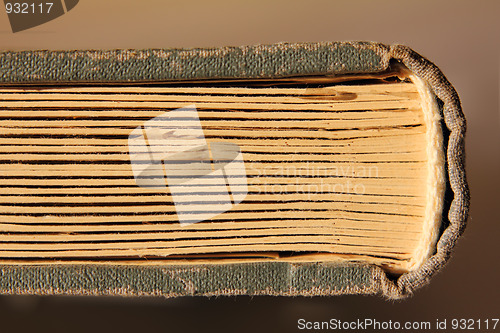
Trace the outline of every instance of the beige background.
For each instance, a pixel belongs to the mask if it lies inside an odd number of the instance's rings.
[[[0,9],[0,48],[6,50],[40,49],[141,48],[221,46],[291,41],[371,40],[388,43],[398,42],[410,46],[436,63],[458,90],[468,122],[467,147],[467,168],[472,197],[472,207],[469,225],[448,266],[412,298],[401,302],[388,302],[376,297],[350,296],[327,298],[287,298],[259,297],[185,298],[170,300],[155,298],[137,299],[76,297],[0,297],[0,330],[11,331],[13,326],[40,331],[134,331],[145,328],[156,331],[167,331],[167,327],[182,327],[184,331],[204,330],[265,331],[296,331],[297,319],[316,320],[370,318],[381,320],[428,320],[460,318],[486,319],[500,316],[499,287],[500,274],[499,256],[500,220],[499,216],[500,154],[499,72],[500,54],[500,1],[330,1],[197,1],[81,0],[79,5],[62,17],[34,29],[13,34],[10,29],[5,12]]]

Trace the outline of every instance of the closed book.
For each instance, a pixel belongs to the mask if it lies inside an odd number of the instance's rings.
[[[306,295],[381,294],[389,298],[403,298],[425,283],[445,264],[466,223],[469,199],[464,167],[465,121],[456,91],[436,66],[406,46],[366,42],[335,42],[265,45],[203,49],[176,49],[1,52],[0,62],[0,292],[6,294],[153,295],[170,297],[186,295]]]

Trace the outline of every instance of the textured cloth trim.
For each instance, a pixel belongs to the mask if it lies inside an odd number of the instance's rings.
[[[235,47],[182,49],[117,50],[61,51],[42,51],[0,52],[0,83],[61,83],[78,82],[82,83],[113,82],[153,82],[173,80],[185,80],[222,78],[274,78],[301,75],[309,75],[330,73],[334,74],[381,71],[388,67],[389,62],[388,53],[382,44],[362,42],[326,42],[322,43],[281,43],[277,44]]]
[[[8,265],[0,266],[0,294],[37,294],[41,295],[60,294],[83,295],[160,296],[171,297],[193,295],[213,296],[226,295],[301,295],[305,296],[362,293],[373,293],[373,288],[371,278],[373,266],[342,265],[333,263],[312,263],[304,264],[284,262],[255,262],[253,263],[185,265],[98,265],[94,264],[82,265],[55,264],[43,265]]]
[[[437,66],[408,47],[401,45],[392,45],[389,52],[391,57],[402,62],[412,72],[429,84],[435,95],[443,104],[442,111],[444,121],[449,132],[446,154],[447,164],[448,182],[453,193],[453,197],[448,212],[448,221],[443,222],[448,225],[439,238],[435,254],[430,258],[417,270],[404,274],[395,282],[390,281],[384,272],[378,272],[378,280],[385,295],[392,298],[400,298],[412,294],[414,290],[428,283],[431,277],[444,266],[449,258],[457,240],[463,232],[467,222],[470,197],[465,171],[465,158],[464,143],[466,127],[466,122],[461,107],[460,101],[456,91]]]

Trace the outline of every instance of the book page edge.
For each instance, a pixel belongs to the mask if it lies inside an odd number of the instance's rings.
[[[426,150],[427,160],[427,189],[425,213],[421,239],[412,257],[407,266],[408,271],[412,271],[417,269],[434,254],[442,220],[444,198],[446,187],[445,164],[445,158],[443,142],[443,135],[441,125],[441,117],[439,107],[435,96],[430,87],[424,80],[413,74],[409,75],[409,77],[416,87],[422,100],[422,109],[426,126],[426,134],[427,146]]]

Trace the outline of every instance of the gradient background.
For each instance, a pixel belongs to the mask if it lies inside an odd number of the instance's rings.
[[[468,122],[467,145],[467,169],[472,198],[471,215],[468,227],[447,267],[435,277],[430,285],[420,290],[411,299],[391,303],[378,297],[358,296],[295,298],[257,297],[180,298],[171,300],[160,298],[0,296],[0,332],[77,332],[97,331],[124,332],[143,330],[156,332],[197,331],[283,332],[297,331],[297,319],[315,320],[371,318],[379,320],[428,320],[460,318],[488,319],[500,317],[499,217],[500,153],[499,72],[500,56],[500,1],[337,1],[224,1],[82,0],[73,10],[55,20],[24,32],[12,33],[5,12],[0,8],[0,50],[52,49],[202,47],[281,42],[364,40],[406,44],[436,63],[458,90]]]

